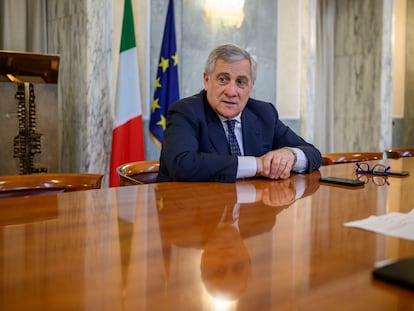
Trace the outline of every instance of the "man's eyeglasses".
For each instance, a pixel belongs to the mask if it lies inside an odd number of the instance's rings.
[[[389,171],[391,167],[390,166],[386,166],[383,164],[376,164],[371,168],[369,164],[365,162],[360,162],[362,163],[357,162],[359,163],[356,163],[356,172],[360,174],[370,174],[382,176],[387,176]]]

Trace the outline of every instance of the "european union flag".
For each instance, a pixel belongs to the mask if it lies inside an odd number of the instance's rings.
[[[160,54],[156,80],[154,86],[154,94],[151,109],[150,126],[149,124],[150,135],[156,143],[161,144],[163,140],[163,136],[166,125],[167,110],[171,104],[179,99],[178,69],[178,56],[176,46],[174,14],[174,0],[169,0],[169,4],[164,31],[162,45]]]

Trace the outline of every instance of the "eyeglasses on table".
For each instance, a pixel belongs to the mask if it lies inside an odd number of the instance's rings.
[[[370,174],[380,176],[387,176],[389,171],[391,167],[380,163],[376,164],[371,167],[368,163],[364,162],[360,162],[356,163],[356,172],[360,174]]]

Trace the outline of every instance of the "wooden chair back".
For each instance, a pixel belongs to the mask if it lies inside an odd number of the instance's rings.
[[[151,160],[149,161],[140,161],[128,163],[122,165],[117,168],[117,173],[120,179],[120,186],[126,186],[143,184],[154,183],[156,182],[156,178],[159,170],[159,160]]]
[[[357,162],[373,160],[378,160],[383,158],[383,153],[381,152],[350,152],[348,153],[330,153],[322,154],[322,165],[329,165],[336,164],[353,162]]]
[[[78,191],[101,188],[102,180],[104,175],[100,174],[87,174],[65,173],[58,174],[47,173],[43,174],[34,174],[5,176],[0,176],[0,198],[5,198],[23,196],[29,196],[51,194],[70,191]]]
[[[414,148],[392,148],[384,151],[384,153],[385,157],[390,159],[394,158],[407,157],[413,157],[414,155]]]

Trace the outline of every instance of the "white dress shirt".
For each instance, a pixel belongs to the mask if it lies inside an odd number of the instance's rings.
[[[256,158],[253,156],[244,156],[244,149],[242,135],[241,114],[239,114],[233,118],[237,121],[235,124],[235,135],[238,142],[239,146],[242,156],[238,156],[238,160],[237,179],[244,178],[252,177],[256,175],[257,167],[256,162]],[[289,148],[296,152],[297,161],[291,170],[299,173],[305,171],[308,165],[308,161],[303,151],[298,148],[291,147]],[[225,132],[228,138],[228,128],[226,122],[227,119],[218,114]]]

